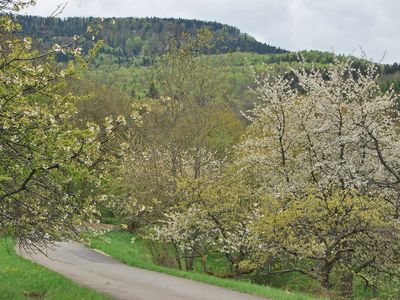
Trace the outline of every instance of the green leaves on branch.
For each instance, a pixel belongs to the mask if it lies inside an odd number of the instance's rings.
[[[104,141],[97,127],[91,124],[84,128],[77,128],[74,124],[77,97],[64,92],[67,77],[75,75],[76,69],[72,61],[65,67],[58,65],[54,62],[54,55],[59,52],[73,55],[83,66],[88,60],[79,54],[80,37],[66,45],[54,45],[53,49],[43,53],[31,49],[32,39],[19,37],[15,31],[20,27],[7,15],[1,15],[0,22],[3,26],[0,32],[0,43],[2,55],[0,61],[0,209],[0,225],[2,234],[9,234],[18,238],[22,246],[34,247],[33,243],[38,243],[65,238],[77,238],[77,226],[84,220],[93,220],[96,215],[96,194],[101,191],[101,177],[98,168],[99,162],[107,160],[108,155],[104,147]],[[0,1],[1,10],[8,9],[9,1]],[[23,5],[22,1],[13,1],[14,5]]]

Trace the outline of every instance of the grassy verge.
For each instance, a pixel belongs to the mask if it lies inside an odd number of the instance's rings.
[[[283,300],[308,300],[317,298],[306,294],[290,292],[275,288],[255,284],[245,281],[232,280],[228,279],[224,279],[196,272],[187,272],[172,268],[165,267],[154,264],[150,256],[146,250],[142,239],[136,238],[134,243],[131,243],[132,235],[125,232],[109,232],[104,237],[92,239],[90,246],[104,252],[118,260],[132,266],[159,272],[207,283],[241,292],[262,296],[270,299]]]
[[[15,253],[13,240],[0,237],[0,299],[11,299],[16,300],[23,299],[74,300],[78,299],[87,300],[110,300],[113,299],[88,288],[82,287],[70,280],[58,274],[19,256]]]

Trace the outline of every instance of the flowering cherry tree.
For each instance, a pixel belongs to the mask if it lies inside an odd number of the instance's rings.
[[[293,82],[282,76],[263,75],[256,77],[259,102],[249,116],[253,122],[247,136],[239,148],[243,170],[253,175],[254,183],[261,195],[265,195],[263,217],[258,226],[254,227],[255,232],[264,236],[266,261],[271,261],[271,257],[291,257],[295,263],[276,270],[270,268],[271,272],[297,271],[316,279],[327,289],[333,286],[330,276],[334,270],[343,274],[342,289],[345,297],[351,295],[353,275],[359,276],[370,284],[378,284],[378,272],[383,279],[385,274],[391,277],[399,274],[397,252],[399,238],[399,182],[400,158],[399,146],[400,134],[398,127],[399,113],[396,107],[396,96],[392,90],[382,92],[377,82],[378,74],[375,64],[367,64],[366,70],[362,71],[353,68],[351,61],[343,62],[337,61],[326,70],[308,69],[292,70],[298,81],[298,88],[293,88]]]
[[[79,55],[82,38],[76,38],[67,45],[55,45],[52,49],[42,53],[32,49],[32,39],[28,37],[22,38],[15,33],[20,27],[7,12],[13,12],[34,3],[34,1],[5,1],[0,1],[0,28],[0,149],[0,227],[2,232],[17,237],[21,246],[28,246],[61,238],[76,237],[76,226],[83,219],[92,220],[96,210],[95,192],[100,190],[102,177],[99,166],[101,162],[107,156],[103,149],[106,141],[110,140],[120,122],[116,120],[112,122],[113,128],[101,135],[98,124],[90,124],[79,129],[73,125],[76,111],[75,103],[77,99],[71,93],[64,93],[65,78],[76,74],[74,64],[70,63],[66,68],[59,67],[53,59],[55,54],[61,51],[73,55],[83,67],[87,62]],[[93,34],[92,29],[87,32]]]
[[[165,214],[163,219],[154,227],[149,237],[154,240],[165,242],[171,242],[175,247],[179,257],[183,257],[189,253],[194,257],[199,257],[205,272],[224,277],[234,277],[238,278],[245,274],[253,272],[257,265],[252,262],[255,253],[254,249],[258,247],[259,241],[250,229],[259,218],[258,211],[258,204],[253,201],[254,197],[249,189],[244,185],[244,181],[234,166],[230,166],[230,162],[222,161],[219,164],[215,163],[205,171],[203,175],[197,178],[178,178],[178,184],[177,203]],[[217,273],[207,268],[207,256],[212,253],[219,253],[224,255],[228,264],[231,268],[224,273]]]

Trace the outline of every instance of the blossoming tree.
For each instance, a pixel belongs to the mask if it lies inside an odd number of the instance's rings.
[[[399,276],[397,251],[399,238],[399,171],[400,163],[398,118],[399,113],[396,107],[396,96],[392,91],[382,92],[377,82],[377,68],[369,63],[365,71],[355,70],[350,62],[337,62],[325,70],[311,69],[293,70],[298,82],[298,87],[294,89],[292,82],[283,76],[262,75],[257,77],[258,104],[249,117],[253,122],[247,137],[240,146],[241,159],[244,169],[253,175],[261,195],[265,195],[263,217],[253,231],[264,237],[265,262],[276,261],[274,268],[266,262],[265,273],[296,271],[316,279],[327,289],[335,285],[331,277],[332,272],[337,271],[343,275],[339,285],[345,296],[351,295],[353,276],[359,276],[370,284],[378,284],[380,279]]]
[[[92,124],[78,128],[74,124],[75,105],[76,99],[72,94],[64,92],[65,78],[74,75],[76,71],[72,62],[66,67],[59,66],[53,59],[56,53],[63,52],[75,58],[82,66],[87,63],[80,53],[81,37],[77,37],[65,45],[56,45],[51,49],[42,53],[32,49],[32,38],[19,36],[17,32],[20,27],[8,13],[16,11],[34,3],[34,1],[17,1],[1,0],[0,5],[1,12],[0,21],[0,138],[0,227],[3,234],[8,234],[18,238],[21,246],[34,247],[41,243],[62,238],[76,238],[77,226],[83,219],[90,220],[96,212],[96,201],[95,193],[100,190],[101,177],[100,162],[105,158],[104,145],[114,133],[114,128],[99,136],[99,126]],[[89,28],[88,35],[95,34]],[[115,129],[116,122],[112,122]]]

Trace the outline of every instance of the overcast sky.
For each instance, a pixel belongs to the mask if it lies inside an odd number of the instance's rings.
[[[242,31],[254,36],[258,40],[276,46],[290,50],[317,49],[360,56],[360,46],[369,58],[379,62],[386,51],[384,63],[400,62],[400,0],[196,0],[69,0],[62,16],[137,17],[176,17],[220,22],[238,27]],[[24,14],[47,16],[64,0],[37,0],[37,5],[26,10]]]

